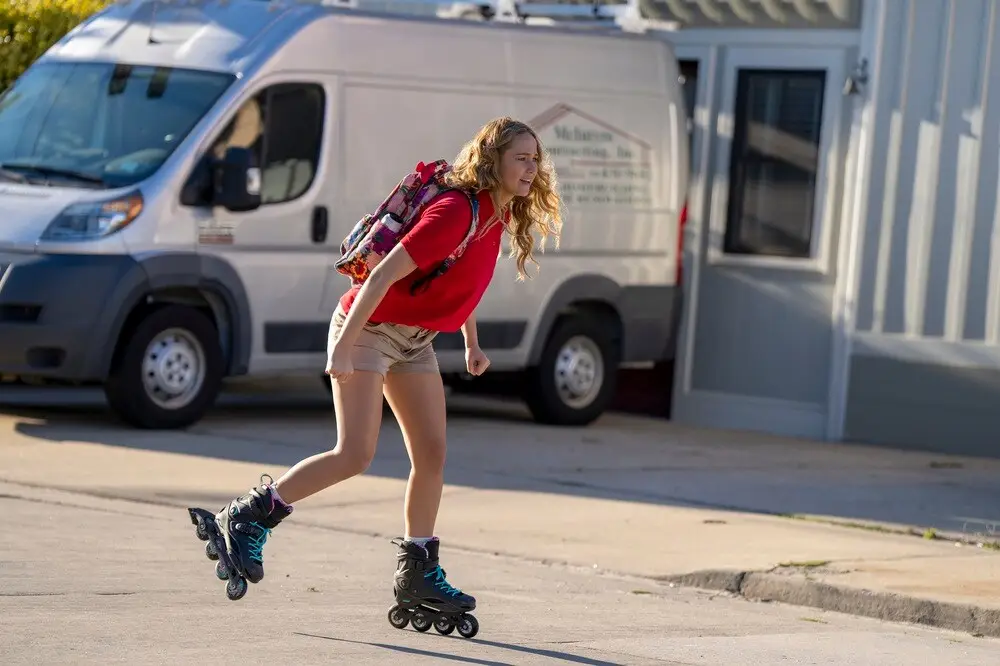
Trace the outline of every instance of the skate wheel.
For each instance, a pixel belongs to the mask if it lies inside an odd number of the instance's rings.
[[[419,632],[425,632],[429,630],[433,623],[428,619],[420,615],[414,615],[410,621],[413,628]]]
[[[205,545],[205,549],[206,557],[211,560],[218,560],[219,556],[215,544],[211,541],[207,541]]]
[[[473,638],[479,632],[479,624],[477,619],[472,615],[468,614],[464,614],[460,619],[456,627],[460,635],[465,638]]]
[[[436,631],[440,634],[444,635],[448,635],[452,633],[455,629],[455,625],[449,620],[445,619],[440,619],[434,622],[434,627]]]
[[[222,561],[218,561],[215,568],[215,572],[217,576],[220,580],[226,580],[229,578],[229,574],[228,570]]]
[[[394,605],[389,609],[388,616],[389,623],[394,627],[398,629],[404,629],[409,622],[409,618],[405,611],[402,610],[398,605]]]
[[[196,528],[196,534],[197,538],[203,541],[209,541],[210,536],[204,522],[198,521]]]
[[[246,593],[248,588],[248,584],[245,578],[238,577],[228,581],[226,589],[227,596],[230,600],[235,601],[241,599]]]

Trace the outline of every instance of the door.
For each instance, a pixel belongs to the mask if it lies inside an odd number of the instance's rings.
[[[253,149],[261,169],[261,207],[249,212],[231,212],[219,207],[199,224],[200,249],[220,256],[233,266],[242,281],[250,304],[253,335],[250,372],[313,370],[321,373],[330,314],[322,311],[324,287],[334,245],[340,243],[329,234],[330,194],[322,186],[329,157],[324,150],[324,131],[330,114],[332,85],[324,85],[321,80],[263,81],[254,89],[210,148],[220,158],[231,145]]]
[[[713,49],[700,62],[696,118],[710,119],[694,126],[695,167],[686,254],[692,262],[675,390],[674,419],[687,423],[822,438],[826,433],[837,258],[836,254],[843,176],[845,98],[841,94],[848,54],[844,48],[774,48]]]

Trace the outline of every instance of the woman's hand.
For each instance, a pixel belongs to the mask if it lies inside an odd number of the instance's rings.
[[[353,373],[354,369],[350,356],[350,349],[341,345],[335,342],[329,355],[325,373],[340,382],[344,382],[348,380]]]
[[[466,349],[466,357],[467,369],[469,373],[475,376],[481,375],[490,366],[490,361],[477,344]]]

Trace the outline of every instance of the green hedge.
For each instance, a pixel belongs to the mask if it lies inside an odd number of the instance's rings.
[[[0,91],[5,90],[33,61],[39,57],[53,44],[84,19],[108,4],[109,0],[0,0]]]

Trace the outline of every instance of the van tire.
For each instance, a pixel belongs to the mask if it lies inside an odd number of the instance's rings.
[[[214,402],[220,391],[224,370],[224,359],[216,328],[211,318],[193,308],[169,304],[146,315],[131,331],[124,331],[104,391],[111,409],[125,422],[142,429],[170,429],[185,428],[199,421]],[[175,407],[156,399],[157,391],[150,389],[158,386],[172,391],[179,390],[188,392]]]
[[[525,394],[527,405],[537,423],[576,426],[586,425],[597,419],[610,406],[615,394],[620,353],[612,335],[613,325],[600,317],[584,311],[561,318],[554,327],[545,345],[538,364],[526,373],[527,384]],[[576,375],[567,377],[565,368],[561,369],[560,364],[571,366]],[[568,382],[557,381],[557,376],[563,376]],[[572,400],[575,391],[579,401]],[[560,384],[572,391],[561,389]]]

